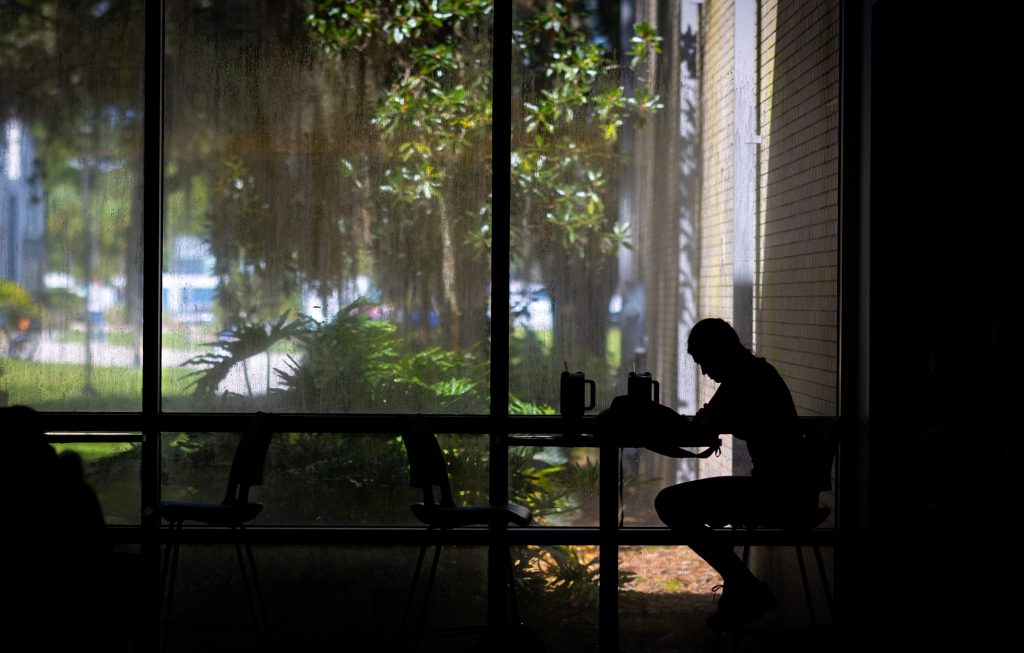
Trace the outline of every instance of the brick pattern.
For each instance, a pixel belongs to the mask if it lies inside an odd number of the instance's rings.
[[[758,242],[754,305],[754,339],[756,351],[774,363],[789,383],[801,415],[835,414],[837,365],[838,161],[839,2],[835,0],[780,4],[775,0],[761,2],[759,55],[760,63],[759,120],[762,139],[759,172]]]
[[[838,148],[839,0],[817,0],[793,4],[767,0],[760,3],[758,34],[760,160],[758,164],[758,205],[754,295],[754,350],[776,365],[790,386],[800,415],[836,414],[838,319]],[[706,1],[702,13],[701,73],[702,185],[697,229],[699,245],[698,318],[732,315],[733,125],[733,1]],[[730,445],[720,458],[701,462],[699,476],[729,473]],[[706,401],[716,386],[703,378],[698,386],[698,405]]]
[[[700,110],[702,160],[702,178],[697,235],[699,245],[698,282],[698,318],[713,316],[729,318],[733,312],[733,199],[734,85],[733,81],[734,9],[732,0],[709,1],[704,4],[701,29],[702,40],[701,51]],[[714,391],[715,385],[703,377],[698,383],[698,406],[706,402]]]
[[[766,0],[760,4],[759,37],[759,130],[762,137],[758,175],[758,234],[754,305],[754,345],[757,352],[775,364],[791,388],[800,415],[835,415],[837,387],[838,152],[839,0],[788,3]],[[755,549],[750,563],[758,575],[790,596],[800,596],[799,573],[791,550]],[[801,601],[786,601],[781,609],[787,622],[799,623],[807,619]],[[834,493],[823,493],[821,498],[834,509]]]

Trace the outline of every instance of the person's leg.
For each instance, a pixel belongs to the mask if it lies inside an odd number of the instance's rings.
[[[728,543],[723,541],[712,528],[730,525],[757,523],[759,501],[757,495],[758,490],[750,477],[715,477],[676,485],[661,491],[655,501],[655,507],[661,520],[672,529],[686,534],[688,545],[721,575],[724,587],[718,613],[708,622],[716,628],[746,622],[775,608],[776,600],[770,589],[754,576]]]
[[[688,535],[687,544],[721,575],[725,583],[748,581],[754,579],[747,568],[729,545],[718,538],[712,528],[732,524],[748,523],[752,515],[751,478],[734,476],[707,478],[680,484],[662,490],[655,500],[655,508],[662,521],[672,529]]]

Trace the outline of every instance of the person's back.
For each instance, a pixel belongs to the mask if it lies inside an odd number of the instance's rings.
[[[710,401],[695,417],[695,421],[708,431],[720,434],[729,434],[745,443],[750,456],[752,467],[751,476],[759,481],[787,491],[813,491],[814,485],[795,405],[788,387],[774,366],[764,359],[747,352],[720,386]]]

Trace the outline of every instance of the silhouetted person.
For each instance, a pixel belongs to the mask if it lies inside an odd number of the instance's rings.
[[[80,575],[84,578],[94,576],[95,566],[106,562],[111,554],[111,547],[105,532],[105,520],[99,500],[95,492],[85,479],[83,463],[79,453],[67,449],[57,456],[57,477],[59,502],[55,508],[55,514],[68,545],[65,549],[71,549],[65,555],[67,559],[80,561],[83,567]],[[98,582],[103,582],[104,578],[95,578]]]
[[[57,454],[39,431],[35,412],[23,406],[0,407],[0,425],[3,435],[3,468],[0,472],[3,494],[7,535],[4,539],[4,562],[10,572],[11,584],[9,588],[17,600],[3,611],[11,627],[17,629],[31,625],[38,610],[45,605],[45,597],[51,584],[50,569],[56,549],[56,522],[50,518],[50,508],[57,503]]]
[[[637,422],[652,427],[638,444],[661,454],[676,457],[691,455],[673,443],[674,436],[687,443],[725,433],[746,442],[753,465],[751,476],[729,476],[705,478],[662,489],[654,503],[660,519],[672,529],[688,534],[687,543],[722,576],[724,587],[718,610],[708,621],[714,629],[731,627],[751,621],[776,607],[777,601],[769,587],[754,577],[727,542],[723,542],[713,530],[729,524],[748,526],[785,526],[816,509],[818,493],[809,468],[800,433],[796,410],[788,386],[773,366],[744,347],[734,329],[722,319],[712,318],[699,321],[692,329],[688,341],[688,352],[706,376],[721,384],[711,399],[690,419],[656,403],[619,396],[601,416],[602,430],[617,434],[635,430]]]
[[[109,623],[111,602],[117,583],[111,576],[111,550],[106,536],[103,514],[94,491],[85,481],[81,459],[75,452],[57,453],[46,440],[35,411],[25,406],[0,407],[0,424],[5,452],[2,480],[7,511],[4,517],[8,528],[3,559],[9,570],[5,574],[7,599],[3,613],[7,626],[4,630],[12,641],[27,641],[31,648],[40,650],[111,651],[124,650],[119,642],[127,642]]]

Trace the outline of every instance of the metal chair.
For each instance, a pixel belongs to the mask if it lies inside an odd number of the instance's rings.
[[[414,420],[408,432],[402,435],[410,466],[410,486],[422,490],[423,501],[411,505],[412,513],[431,530],[436,529],[442,530],[471,526],[528,526],[532,520],[531,512],[524,506],[512,504],[497,506],[486,505],[458,506],[453,499],[445,457],[434,433],[426,428],[422,421]],[[399,638],[399,647],[410,635],[409,622],[429,542],[425,542],[420,549],[412,582],[406,602]],[[417,624],[410,637],[414,646],[422,632],[443,544],[439,541],[435,547]],[[508,566],[508,585],[512,622],[518,622],[519,618],[515,595],[512,557],[509,551]],[[459,631],[464,629],[434,629],[434,633]]]
[[[839,444],[841,425],[839,418],[831,417],[816,417],[804,419],[805,426],[803,435],[809,462],[813,467],[812,471],[819,493],[833,490],[832,474]],[[828,611],[831,618],[833,609],[833,598],[821,552],[821,545],[815,541],[808,544],[801,542],[801,533],[819,527],[824,524],[831,514],[831,508],[819,501],[818,507],[804,516],[799,521],[785,525],[783,538],[797,542],[793,545],[797,561],[807,605],[808,613],[812,626],[817,626],[814,602],[803,552],[803,546],[811,546],[814,553]],[[750,544],[744,544],[742,558],[745,564],[749,563]]]
[[[804,440],[807,445],[810,463],[819,494],[833,489],[833,471],[838,453],[842,424],[839,418],[815,418],[807,421],[804,431]],[[799,541],[801,532],[822,526],[831,514],[831,508],[819,502],[817,508],[811,512],[799,523],[786,525],[786,530],[791,532]],[[797,564],[800,569],[800,578],[807,601],[807,612],[813,626],[817,626],[818,622],[814,610],[814,599],[811,593],[811,585],[807,575],[807,566],[804,562],[804,545],[797,543],[793,548],[797,555]],[[833,598],[821,554],[821,547],[817,541],[810,543],[817,566],[829,618],[833,615]],[[743,561],[747,562],[750,555],[750,545],[743,547]]]
[[[146,512],[146,519],[164,520],[168,523],[172,534],[165,547],[161,573],[161,649],[166,644],[166,628],[175,624],[171,621],[181,539],[180,534],[185,521],[230,528],[234,534],[234,544],[248,608],[253,621],[255,633],[269,637],[269,626],[255,561],[250,544],[244,537],[245,524],[262,512],[263,505],[249,499],[249,487],[262,485],[264,464],[273,432],[271,427],[272,415],[265,413],[257,413],[241,435],[231,465],[225,498],[219,503],[183,501],[163,501]]]

